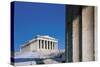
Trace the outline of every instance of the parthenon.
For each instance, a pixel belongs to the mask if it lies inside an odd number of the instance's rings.
[[[57,39],[54,38],[49,36],[42,36],[38,35],[33,39],[28,41],[28,42],[21,46],[21,52],[39,52],[37,51],[41,52],[40,51],[51,53],[57,50],[58,50],[58,43]]]

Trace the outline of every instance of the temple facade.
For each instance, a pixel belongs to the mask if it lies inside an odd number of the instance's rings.
[[[21,53],[28,52],[40,52],[48,54],[49,52],[49,54],[55,52],[59,51],[58,50],[58,40],[52,37],[48,36],[42,36],[38,35],[33,39],[28,41],[28,42],[21,46],[20,51]]]

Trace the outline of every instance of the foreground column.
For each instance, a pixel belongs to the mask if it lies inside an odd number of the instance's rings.
[[[73,24],[73,62],[78,62],[79,60],[79,17],[78,16],[74,19]]]
[[[94,11],[93,7],[83,7],[82,12],[82,61],[93,61],[94,59]]]
[[[82,54],[81,56],[82,51],[81,53],[82,49],[81,48],[82,43],[81,45],[82,38],[81,33],[82,29],[81,31],[82,28],[81,27],[82,24],[80,23],[82,22],[81,19],[81,6],[76,6],[74,5],[75,6],[71,5],[68,6],[67,4],[66,9],[66,15],[67,17],[66,22],[67,20],[66,26],[67,24],[66,29],[66,34],[67,32],[66,36],[66,40],[65,45],[66,43],[66,49],[65,47],[66,51],[65,49],[66,53],[66,62],[76,62],[81,61],[81,58]]]

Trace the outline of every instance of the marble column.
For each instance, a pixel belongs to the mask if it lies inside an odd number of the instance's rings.
[[[52,51],[53,49],[53,41],[52,43]]]
[[[45,48],[47,51],[47,40],[45,40]]]
[[[98,28],[97,23],[97,7],[94,7],[94,46],[95,44],[94,48],[95,46],[94,50],[95,54],[94,52],[94,57],[95,59],[93,60],[97,60],[98,59],[97,55],[98,51],[98,47],[97,44],[98,46],[97,42],[98,44],[97,39],[97,26]]]
[[[54,41],[53,43],[54,47],[53,50],[56,49],[56,45]]]
[[[37,40],[38,44],[38,49],[40,49],[40,40]]]
[[[77,16],[73,21],[73,62],[78,62],[79,60],[79,16]]]
[[[53,44],[53,51],[56,47],[56,45],[54,41]]]
[[[39,40],[40,41],[39,48],[40,50],[42,47],[42,43],[41,45],[42,42],[43,41]]]
[[[40,49],[43,49],[44,45],[43,39],[42,41],[42,46],[41,44],[42,48]]]
[[[49,45],[49,46],[50,51],[52,47],[51,42],[50,40]]]
[[[48,40],[47,42],[47,51],[48,49]]]
[[[51,51],[52,46],[52,42],[50,40],[49,44],[49,48]]]
[[[92,7],[87,6],[89,7],[83,7],[82,12],[82,61],[93,61],[94,59],[94,8]]]
[[[44,44],[43,49],[45,49],[45,40],[43,40],[43,46]]]
[[[50,47],[49,48],[50,42],[49,40],[48,43],[48,51]]]
[[[53,48],[53,42],[51,40],[51,51]]]
[[[72,6],[74,5],[66,5],[66,18],[67,16],[66,23],[67,21],[66,26],[66,43],[65,41],[66,47],[65,45],[66,49],[65,47],[66,55],[66,59],[65,57],[67,63],[68,62],[77,62],[81,61],[82,57],[81,59],[82,55],[82,48],[81,50],[82,46],[82,27],[81,29],[82,25],[82,18],[81,14],[82,16],[81,10],[81,6],[77,5]]]

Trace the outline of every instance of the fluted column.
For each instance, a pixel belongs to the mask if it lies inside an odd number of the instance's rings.
[[[92,7],[84,7],[82,11],[82,61],[93,61],[94,59],[94,8]]]

